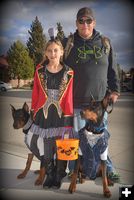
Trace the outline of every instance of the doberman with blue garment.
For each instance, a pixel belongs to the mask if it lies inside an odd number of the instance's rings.
[[[103,123],[103,119],[105,112],[111,113],[113,108],[113,105],[111,101],[107,98],[106,98],[102,101],[98,101],[92,100],[89,105],[84,108],[80,113],[82,118],[86,120],[86,124],[84,128],[79,131],[79,134],[80,146],[78,159],[75,162],[74,172],[73,172],[70,185],[69,188],[69,192],[71,193],[75,192],[76,188],[77,177],[79,173],[80,172],[84,173],[84,176],[89,178],[90,180],[94,180],[97,176],[99,172],[101,172],[103,185],[103,193],[105,197],[109,198],[111,195],[111,193],[108,187],[108,185],[113,185],[112,181],[108,179],[106,161],[107,161],[108,145],[109,134],[105,127]],[[82,177],[80,180],[81,184],[83,182]]]
[[[35,185],[42,185],[46,173],[44,160],[43,158],[43,154],[44,144],[42,138],[40,138],[37,136],[32,134],[32,132],[30,132],[30,128],[31,128],[33,122],[31,119],[29,111],[29,108],[26,102],[25,102],[22,108],[18,109],[15,109],[14,106],[10,105],[11,107],[13,119],[13,125],[14,129],[18,129],[23,128],[23,132],[25,135],[25,143],[30,151],[30,153],[28,153],[28,157],[27,159],[26,166],[22,173],[21,173],[16,177],[19,179],[21,179],[25,177],[30,169],[31,165],[34,155],[40,160],[41,164],[40,166],[39,175],[35,182]]]

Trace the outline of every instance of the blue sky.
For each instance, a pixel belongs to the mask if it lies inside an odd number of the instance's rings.
[[[1,26],[0,31],[0,55],[5,54],[8,49],[13,42],[19,39],[25,44],[29,36],[28,32],[29,28],[37,15],[42,25],[44,30],[44,34],[48,37],[48,28],[52,27],[56,27],[56,23],[60,22],[63,27],[66,37],[70,32],[74,32],[76,29],[75,23],[77,11],[82,7],[86,6],[90,7],[94,10],[97,22],[96,29],[102,33],[110,38],[116,53],[117,57],[117,61],[121,66],[124,70],[128,70],[134,66],[134,43],[133,39],[134,27],[133,18],[134,20],[133,11],[133,4],[128,0],[75,0],[77,1],[69,0],[10,0],[0,4],[0,22]]]

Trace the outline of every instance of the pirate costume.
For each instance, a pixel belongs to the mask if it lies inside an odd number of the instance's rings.
[[[54,142],[55,138],[61,138],[64,134],[64,133],[68,132],[72,135],[73,119],[73,113],[72,92],[73,76],[73,72],[68,66],[64,65],[62,69],[58,72],[56,73],[51,73],[51,72],[47,70],[46,65],[43,66],[41,65],[37,67],[37,69],[35,75],[33,92],[32,93],[32,109],[34,112],[34,122],[30,130],[32,132],[36,135],[37,135],[43,138],[45,142],[49,140],[50,145],[44,145],[44,157],[47,158],[53,158],[53,156],[56,151],[55,146]],[[52,151],[52,149],[55,149],[55,150]]]
[[[69,134],[69,138],[73,136],[73,100],[72,96],[73,80],[73,70],[64,64],[63,67],[59,72],[53,73],[47,70],[47,65],[45,64],[43,65],[38,65],[35,74],[34,81],[34,85],[32,95],[32,104],[31,108],[34,114],[33,116],[34,122],[29,130],[32,132],[32,137],[30,147],[31,145],[32,152],[36,152],[34,148],[41,146],[38,152],[40,155],[41,162],[43,166],[40,167],[46,166],[47,174],[47,178],[42,186],[45,188],[49,188],[53,186],[58,189],[61,185],[61,179],[66,175],[65,171],[66,165],[66,161],[58,160],[54,161],[54,157],[56,153],[56,139],[63,138],[65,133]]]

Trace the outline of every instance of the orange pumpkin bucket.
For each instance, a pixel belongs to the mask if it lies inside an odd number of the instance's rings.
[[[79,157],[78,156],[79,140],[77,139],[58,139],[56,140],[57,152],[57,156],[59,160],[75,160]]]

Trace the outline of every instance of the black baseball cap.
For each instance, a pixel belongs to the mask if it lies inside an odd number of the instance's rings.
[[[92,19],[93,21],[95,19],[94,14],[91,8],[88,7],[84,7],[80,9],[77,14],[77,20],[83,17],[87,17]]]

